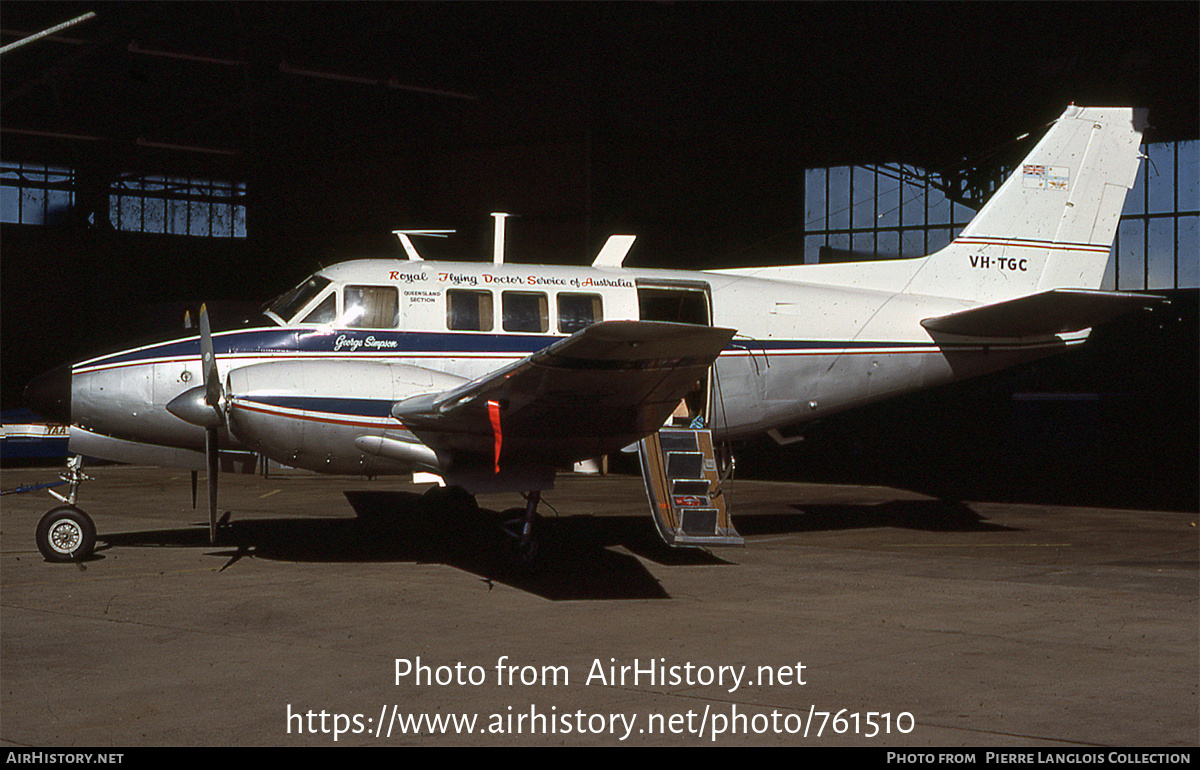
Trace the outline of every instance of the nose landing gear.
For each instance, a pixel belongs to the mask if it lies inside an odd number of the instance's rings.
[[[79,486],[83,480],[90,478],[82,472],[83,460],[82,455],[75,455],[68,461],[67,471],[60,476],[70,484],[69,492],[65,497],[52,489],[47,491],[65,504],[52,509],[41,518],[36,529],[36,540],[39,551],[48,562],[73,562],[85,560],[93,553],[96,540],[96,528],[91,518],[75,505]]]

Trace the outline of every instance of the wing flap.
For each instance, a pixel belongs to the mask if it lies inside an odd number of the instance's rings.
[[[612,321],[596,324],[498,371],[453,390],[400,401],[393,406],[392,414],[431,448],[497,461],[564,463],[614,452],[659,429],[682,398],[707,376],[708,368],[732,338],[735,330],[664,322]]]
[[[1164,297],[1136,293],[1057,289],[923,320],[920,324],[931,332],[973,338],[995,338],[1012,339],[1045,337],[1074,332],[1093,327],[1134,310],[1153,307],[1167,301]]]

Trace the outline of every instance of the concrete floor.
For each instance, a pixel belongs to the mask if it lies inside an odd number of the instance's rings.
[[[221,545],[209,546],[201,480],[201,511],[192,510],[186,472],[111,466],[90,469],[80,505],[96,519],[101,542],[95,558],[79,566],[45,563],[32,538],[38,518],[55,502],[44,492],[5,495],[0,520],[0,745],[19,746],[298,745],[552,745],[1195,746],[1200,740],[1197,514],[939,500],[895,489],[737,481],[728,493],[747,548],[712,552],[667,549],[656,540],[639,479],[566,477],[544,497],[539,560],[528,568],[511,559],[495,512],[521,504],[517,496],[481,497],[482,512],[452,517],[429,512],[410,484],[310,476],[221,476],[221,508],[233,512]],[[3,490],[55,478],[50,470],[5,470]],[[475,717],[465,728],[409,721]]]

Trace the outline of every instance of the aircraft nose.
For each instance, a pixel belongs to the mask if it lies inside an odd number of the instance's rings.
[[[71,389],[72,367],[68,364],[40,375],[31,380],[24,390],[24,400],[29,409],[44,418],[63,424],[71,424]]]

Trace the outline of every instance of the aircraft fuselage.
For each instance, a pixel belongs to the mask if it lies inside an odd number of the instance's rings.
[[[993,370],[1060,349],[1066,342],[1059,338],[1006,345],[937,341],[919,323],[922,318],[963,309],[963,301],[791,281],[767,280],[730,273],[477,263],[440,263],[377,259],[343,263],[314,276],[323,285],[271,324],[213,334],[218,370],[230,393],[228,447],[240,444],[288,465],[329,472],[375,475],[435,467],[436,461],[389,411],[396,401],[461,385],[528,356],[591,322],[603,320],[660,320],[728,327],[738,332],[717,361],[700,410],[718,438],[742,438],[899,393]],[[109,439],[201,452],[205,431],[169,412],[166,405],[201,382],[199,338],[194,335],[87,360],[73,366],[70,382],[70,420],[95,445]],[[392,438],[414,449],[400,460],[362,450],[365,436]]]

